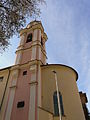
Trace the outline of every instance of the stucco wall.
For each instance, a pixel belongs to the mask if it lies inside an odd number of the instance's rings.
[[[6,106],[7,105],[7,101],[9,92],[10,80],[9,82],[10,78],[10,72],[8,67],[7,69],[1,70],[0,73],[0,77],[3,76],[3,80],[4,81],[0,82],[0,103],[1,107],[0,114],[0,120],[3,120],[4,115]],[[2,106],[1,104],[2,101]],[[6,86],[7,86],[7,87],[6,88]]]
[[[40,108],[38,108],[38,113],[39,113],[38,117],[39,115],[39,120],[53,120],[53,114],[49,113],[49,112],[44,110]]]
[[[1,110],[0,110],[0,120],[2,120],[2,117],[3,117],[5,111],[5,106],[6,106],[6,99],[7,99],[7,95],[8,95],[8,89],[6,89],[6,85],[8,80],[9,81],[9,69],[2,70],[0,71],[0,77],[3,77],[3,80],[2,81],[0,81],[0,106],[1,106]],[[8,86],[8,85],[7,85]],[[5,90],[6,89],[6,90]]]
[[[41,77],[42,75],[42,107],[51,112],[54,112],[53,99],[53,95],[54,91],[56,91],[54,75],[55,74],[51,71],[54,70],[57,72],[57,77],[58,81],[59,91],[61,92],[63,100],[64,111],[65,115],[68,120],[85,120],[82,107],[79,94],[78,91],[77,85],[76,82],[77,75],[75,71],[69,67],[68,67],[61,65],[49,65],[45,66],[42,66]]]
[[[3,70],[5,71],[0,71],[0,77],[3,77],[3,79],[4,80],[0,81],[0,103],[1,103],[4,92],[6,86],[7,78],[8,80],[8,75],[9,71],[7,70]]]

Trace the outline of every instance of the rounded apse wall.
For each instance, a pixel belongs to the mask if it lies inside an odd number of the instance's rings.
[[[46,65],[42,65],[41,68],[41,83],[42,89],[41,87],[42,101],[42,107],[48,111],[54,113],[54,106],[53,99],[53,95],[56,90],[55,77],[53,72],[51,71],[54,70],[55,70],[57,74],[57,78],[58,82],[59,92],[61,93],[63,102],[64,113],[67,118],[67,119],[72,120],[85,120],[83,111],[80,98],[78,91],[77,85],[76,83],[78,76],[77,72],[72,68],[68,66],[57,64],[50,64]]]

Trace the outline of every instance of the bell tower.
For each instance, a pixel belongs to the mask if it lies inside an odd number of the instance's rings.
[[[47,39],[47,36],[42,25],[40,21],[33,21],[29,23],[26,28],[21,30],[20,33],[20,43],[17,49],[16,54],[15,67],[13,70],[15,74],[12,75],[11,80],[12,81],[11,83],[8,100],[7,102],[7,106],[5,114],[5,120],[38,120],[38,106],[40,106],[42,105],[41,100],[41,67],[39,67],[43,64],[44,66],[46,63],[46,56],[45,43]]]
[[[16,59],[15,64],[24,64],[28,62],[35,61],[35,60],[38,61],[38,59],[41,63],[42,64],[46,64],[46,58],[47,58],[46,56],[45,43],[47,39],[47,35],[44,33],[44,29],[40,21],[34,21],[30,23],[29,23],[26,28],[21,30],[20,33],[20,39],[21,37],[20,43],[16,52]]]

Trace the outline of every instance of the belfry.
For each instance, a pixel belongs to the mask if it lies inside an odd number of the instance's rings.
[[[36,20],[29,23],[26,28],[20,30],[20,43],[16,51],[16,56],[15,65],[5,68],[0,70],[0,120],[59,120],[60,115],[61,115],[61,119],[64,120],[85,120],[84,112],[83,111],[82,104],[78,90],[76,82],[78,78],[78,75],[76,71],[72,68],[68,66],[60,64],[47,64],[46,61],[47,58],[46,53],[45,44],[47,40],[47,36],[45,32],[41,22]],[[57,95],[54,73],[53,74],[52,70],[56,71],[57,75],[58,88],[59,92],[60,108],[61,114],[60,114],[59,113]]]

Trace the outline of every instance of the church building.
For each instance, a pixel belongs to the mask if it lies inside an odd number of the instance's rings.
[[[16,56],[15,65],[6,68],[0,69],[0,120],[85,120],[85,117],[77,85],[78,74],[77,73],[74,69],[68,66],[60,64],[47,64],[46,60],[47,58],[45,46],[45,44],[47,40],[47,36],[45,32],[41,22],[39,21],[33,21],[29,23],[25,29],[21,29],[20,34],[20,43],[16,51]],[[57,86],[56,85],[56,78],[57,80]],[[58,85],[58,94],[56,86],[57,88]],[[59,96],[59,100],[58,102],[58,98]],[[60,107],[60,112],[59,110]]]

